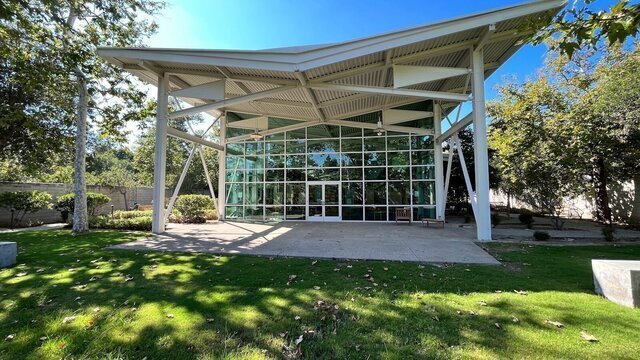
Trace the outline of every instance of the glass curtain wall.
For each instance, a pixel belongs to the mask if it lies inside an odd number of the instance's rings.
[[[435,217],[435,196],[434,141],[433,136],[419,136],[402,133],[388,132],[379,137],[373,130],[323,124],[273,135],[257,141],[249,140],[227,145],[226,168],[226,218],[252,220],[305,220],[307,204],[306,183],[316,181],[340,181],[342,221],[394,221],[396,208],[411,208],[415,220],[426,217]],[[434,124],[431,118],[428,124]]]

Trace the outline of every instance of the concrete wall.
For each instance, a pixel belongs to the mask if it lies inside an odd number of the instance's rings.
[[[33,190],[44,191],[51,194],[54,203],[58,196],[72,192],[73,188],[73,184],[47,183],[30,183],[8,182],[0,182],[0,192],[31,191]],[[106,186],[88,185],[86,189],[90,192],[102,193],[110,197],[111,201],[100,209],[97,210],[101,213],[109,213],[113,204],[115,210],[125,210],[124,198],[118,189]],[[61,221],[60,213],[52,209],[46,209],[35,213],[25,215],[22,225],[41,223],[53,223]],[[152,187],[137,187],[127,191],[127,199],[130,208],[135,203],[149,206],[152,202]],[[10,223],[11,213],[9,209],[0,208],[0,226],[6,226]]]
[[[634,184],[630,182],[619,184],[611,184],[608,189],[610,205],[614,221],[621,222],[626,222],[629,218],[631,214],[633,206]],[[582,196],[572,199],[566,199],[563,211],[563,215],[568,217],[575,218],[591,219],[595,217],[595,200],[591,198]],[[490,199],[491,203],[500,203],[507,204],[507,196],[503,193],[495,190],[491,190]],[[515,208],[522,208],[533,209],[531,205],[512,197],[511,200],[511,206]]]

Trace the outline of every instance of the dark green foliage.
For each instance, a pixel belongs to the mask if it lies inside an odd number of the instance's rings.
[[[152,210],[132,210],[130,211],[115,211],[113,215],[114,220],[115,219],[127,219],[134,218],[147,217],[151,218],[152,214]]]
[[[615,241],[615,237],[616,229],[612,226],[606,226],[601,229],[603,237],[606,241],[611,242]]]
[[[491,222],[493,226],[494,227],[498,226],[501,223],[502,219],[497,213],[492,213],[491,216]]]
[[[204,223],[206,220],[207,211],[213,209],[213,201],[209,196],[203,195],[182,195],[177,198],[174,206],[175,216],[175,220],[182,223]]]
[[[66,222],[65,214],[69,215],[73,213],[74,209],[74,205],[75,193],[68,193],[57,197],[54,207],[57,211],[60,211],[64,221]],[[102,206],[108,204],[112,199],[106,195],[99,193],[91,192],[87,192],[87,209],[89,215],[95,215],[97,210]]]
[[[533,214],[529,212],[530,213],[523,213],[518,216],[519,221],[523,224],[527,226],[526,227],[530,229],[535,221],[533,217]]]
[[[151,216],[144,216],[128,218],[113,219],[109,216],[105,215],[90,217],[89,222],[90,228],[101,229],[127,230],[138,231],[151,231],[152,225],[152,220]]]
[[[535,231],[533,234],[533,238],[537,241],[547,241],[550,239],[550,235],[548,232],[544,231]]]
[[[637,36],[640,25],[640,4],[634,3],[630,4],[630,0],[619,0],[606,11],[599,11],[589,5],[596,2],[593,0],[574,1],[573,3],[555,16],[544,16],[530,25],[537,32],[532,41],[537,44],[547,41],[555,35],[559,35],[552,42],[552,48],[570,57],[578,50],[586,48],[596,48],[601,42],[606,41],[610,47],[619,44],[623,44],[627,39]],[[542,31],[538,31],[542,26],[546,27]]]
[[[28,191],[8,192],[0,193],[0,207],[15,211],[12,227],[20,225],[24,217],[28,213],[33,213],[45,208],[50,208],[52,198],[49,193],[41,191],[34,190],[32,191]]]

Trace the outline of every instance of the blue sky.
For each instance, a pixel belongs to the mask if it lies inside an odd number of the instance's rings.
[[[148,41],[149,46],[158,47],[229,49],[257,49],[336,42],[368,36],[498,8],[524,2],[520,0],[395,0],[182,0],[169,0],[169,5],[158,19],[159,32]],[[514,76],[521,80],[534,75],[543,63],[546,49],[544,45],[526,46],[521,50],[487,80],[487,99],[495,97],[495,86]],[[598,0],[595,5],[601,8],[609,6],[615,0]]]

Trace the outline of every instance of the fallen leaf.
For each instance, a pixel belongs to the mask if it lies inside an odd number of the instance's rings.
[[[516,294],[525,296],[529,294],[528,293],[527,291],[518,290],[514,290],[514,294],[515,292]]]
[[[44,272],[44,269],[37,269],[36,271],[37,273],[41,273]]]
[[[581,331],[581,333],[580,334],[582,339],[589,342],[598,342],[599,340],[594,336],[590,334],[585,331]]]
[[[300,316],[296,315],[294,318],[294,320],[298,321],[302,318]]]
[[[502,328],[500,324],[499,323],[495,323],[494,325],[497,329],[501,329]]]
[[[74,316],[68,316],[63,319],[63,323],[67,324],[75,320],[76,317]]]
[[[512,322],[517,323],[519,323],[519,319],[517,317],[513,316],[512,317]]]
[[[174,318],[174,314],[170,313],[165,316],[168,318]]]
[[[360,345],[355,345],[355,350],[358,352],[360,352],[362,348],[362,346]]]
[[[14,339],[15,335],[16,334],[11,334],[7,336],[6,335],[5,341],[12,341]]]
[[[21,272],[19,273],[18,273],[14,276],[18,277],[22,277],[27,275],[27,272]]]
[[[313,261],[312,261],[311,265],[314,265],[319,261],[315,260]]]
[[[558,328],[563,328],[564,326],[565,325],[557,321],[547,320],[545,320],[545,324],[552,325]]]
[[[42,341],[46,341],[47,339],[47,337],[45,336],[43,336],[38,340]]]
[[[313,286],[313,289],[315,290],[319,290],[322,288],[319,286]]]
[[[214,322],[214,318],[207,318],[206,321],[208,323],[212,323]]]
[[[481,306],[487,306],[487,303],[484,301],[480,301],[478,304]]]
[[[439,322],[440,320],[438,316],[434,316],[431,318],[435,321]]]
[[[296,346],[300,344],[303,340],[304,339],[304,335],[303,334],[301,335],[295,340],[295,344]]]

